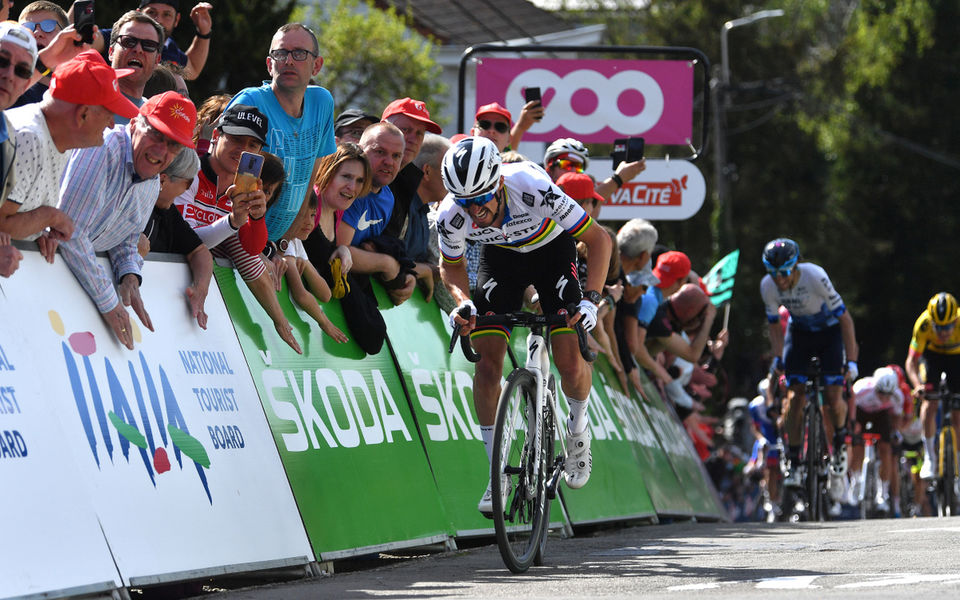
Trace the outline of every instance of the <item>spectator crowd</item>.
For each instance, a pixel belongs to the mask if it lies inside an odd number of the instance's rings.
[[[154,327],[140,290],[144,257],[153,251],[183,254],[193,275],[183,297],[199,327],[206,328],[204,305],[216,257],[235,268],[275,327],[277,335],[298,353],[302,349],[277,299],[284,280],[294,302],[337,342],[355,341],[368,354],[380,352],[387,331],[371,286],[375,280],[398,306],[418,292],[447,313],[456,306],[439,277],[437,206],[448,196],[441,171],[443,156],[460,137],[475,136],[492,140],[505,163],[529,160],[512,150],[545,110],[539,101],[527,102],[517,119],[497,102],[480,107],[470,131],[447,140],[430,116],[427,100],[400,97],[384,107],[335,107],[335,98],[316,82],[325,62],[316,35],[302,23],[287,23],[273,34],[266,54],[269,82],[204,99],[190,99],[189,84],[203,72],[214,28],[213,6],[201,1],[187,13],[178,0],[143,0],[106,29],[95,29],[92,43],[83,43],[69,12],[54,2],[40,0],[24,6],[16,21],[0,22],[0,275],[12,277],[23,256],[10,240],[34,241],[48,263],[59,253],[122,346],[135,348],[129,310],[151,331]],[[641,368],[679,414],[703,457],[709,456],[713,424],[704,413],[728,339],[726,329],[712,337],[717,311],[686,253],[659,243],[657,228],[645,219],[632,219],[616,230],[605,228],[613,247],[591,345],[609,360],[624,390],[646,395]],[[549,144],[540,165],[560,193],[574,199],[596,221],[613,193],[645,169],[644,160],[622,163],[600,182],[584,172],[591,157],[581,141],[566,137]],[[185,12],[196,31],[190,47],[181,51],[171,36]],[[327,319],[322,306],[333,298],[341,300],[347,327],[342,330]],[[253,186],[237,177],[251,154],[263,158]],[[464,254],[471,285],[476,285],[479,246],[472,243]],[[578,263],[580,281],[586,281],[587,247],[581,244]],[[537,290],[530,288],[524,301],[537,311]],[[109,271],[96,258],[99,251],[109,255]]]

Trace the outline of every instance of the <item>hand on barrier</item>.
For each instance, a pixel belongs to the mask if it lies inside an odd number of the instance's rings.
[[[117,289],[123,306],[130,306],[138,316],[143,325],[151,331],[154,331],[151,319],[145,308],[140,292],[140,282],[138,276],[132,273],[124,275]],[[133,349],[131,337],[131,342],[129,348]]]

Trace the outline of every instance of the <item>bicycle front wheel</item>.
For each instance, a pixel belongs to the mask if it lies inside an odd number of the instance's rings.
[[[533,373],[525,369],[516,369],[508,377],[499,400],[494,436],[491,481],[493,517],[498,547],[506,566],[514,573],[524,573],[533,562],[545,533],[546,495],[545,491],[546,467],[544,420],[537,406],[538,394],[536,379]]]
[[[809,521],[823,521],[822,501],[823,503],[821,473],[824,457],[823,447],[825,446],[824,435],[822,431],[822,416],[816,404],[811,401],[807,408],[806,431],[806,455],[805,465],[806,469],[805,498],[807,509],[807,516]]]
[[[944,427],[941,436],[941,461],[943,472],[941,481],[942,489],[942,508],[941,512],[942,516],[954,516],[956,513],[956,489],[955,485],[957,477],[954,433],[952,428]]]

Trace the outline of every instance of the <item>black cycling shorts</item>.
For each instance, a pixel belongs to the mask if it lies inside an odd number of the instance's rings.
[[[806,331],[788,327],[784,342],[784,354],[785,372],[788,386],[806,382],[810,367],[810,359],[815,356],[820,357],[820,369],[825,385],[839,385],[843,383],[842,371],[844,351],[840,324],[818,331]]]
[[[892,422],[892,413],[890,409],[873,412],[869,412],[858,409],[856,413],[856,421],[861,424],[861,432],[867,432],[866,426],[868,422],[873,424],[870,432],[880,435],[880,441],[891,442]]]
[[[921,373],[924,383],[931,383],[936,387],[939,383],[941,373],[946,373],[948,386],[952,390],[960,390],[960,354],[953,355],[926,351],[923,354],[923,367]]]
[[[553,314],[572,303],[577,305],[583,296],[577,273],[577,256],[574,238],[565,233],[544,246],[530,252],[523,253],[493,245],[486,245],[482,247],[476,287],[473,291],[473,301],[479,314],[513,312],[521,309],[525,289],[532,284],[538,292],[540,305],[544,314]]]

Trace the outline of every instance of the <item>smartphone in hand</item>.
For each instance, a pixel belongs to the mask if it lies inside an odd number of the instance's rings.
[[[234,183],[238,192],[244,193],[254,191],[258,189],[258,183],[264,160],[263,156],[259,154],[247,152],[243,152],[240,159]]]
[[[644,138],[641,137],[620,138],[614,141],[614,147],[610,157],[613,159],[613,168],[615,171],[621,162],[635,162],[644,158],[645,142]]]
[[[541,91],[539,87],[526,87],[525,90],[525,100],[527,104],[533,101],[538,102],[542,104]],[[537,122],[541,120],[541,118],[536,118]]]
[[[77,32],[81,34],[82,38],[81,42],[75,42],[76,45],[88,44],[92,44],[94,40],[94,27],[95,23],[94,0],[77,0],[73,7],[74,11],[73,15],[75,28]]]

